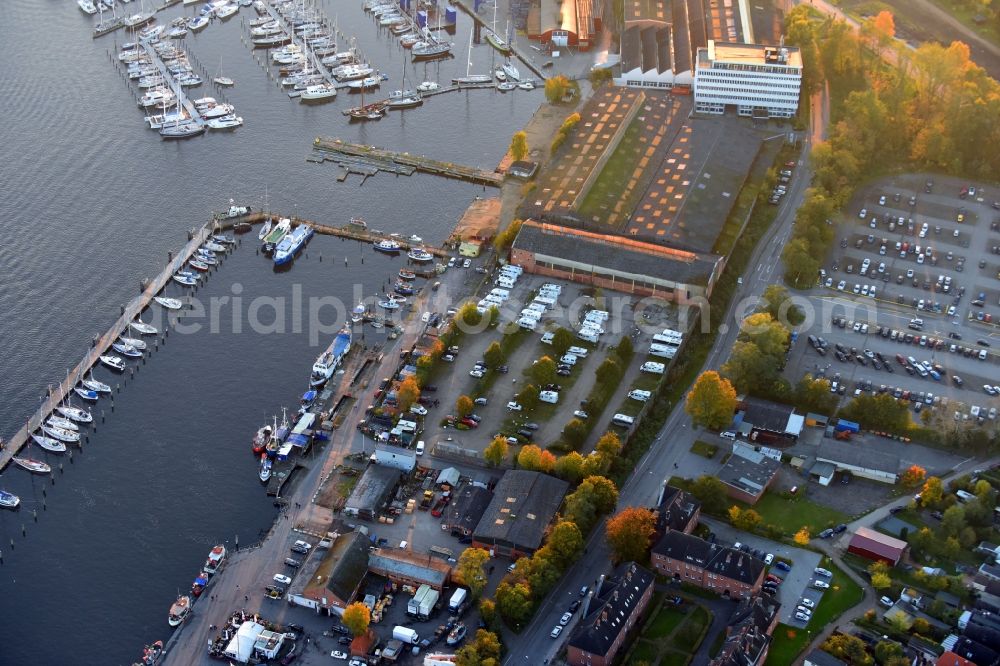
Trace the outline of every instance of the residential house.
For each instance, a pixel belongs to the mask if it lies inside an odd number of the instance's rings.
[[[681,532],[669,531],[653,547],[651,555],[652,564],[657,571],[678,581],[689,583],[731,598],[749,598],[759,593],[765,574],[765,568],[762,561],[748,554],[730,547],[710,543],[698,537]]]

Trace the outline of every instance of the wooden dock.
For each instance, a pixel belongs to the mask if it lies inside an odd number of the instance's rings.
[[[195,251],[208,237],[219,230],[221,226],[213,222],[192,233],[191,239],[184,247],[164,268],[156,277],[146,283],[140,294],[123,307],[123,312],[103,335],[95,339],[83,359],[73,368],[62,382],[50,390],[48,396],[17,432],[7,440],[0,454],[0,470],[7,466],[11,460],[29,442],[29,437],[65,399],[72,396],[74,387],[98,362],[99,356],[104,355],[129,324],[151,304],[153,297],[160,293],[172,278],[173,274],[184,266]],[[125,376],[130,376],[131,370]]]
[[[399,165],[411,167],[420,172],[496,187],[501,187],[505,176],[496,172],[432,159],[424,156],[396,152],[365,145],[355,144],[336,139],[317,137],[313,144],[314,150],[342,155],[361,160],[370,165],[385,164],[388,171]]]

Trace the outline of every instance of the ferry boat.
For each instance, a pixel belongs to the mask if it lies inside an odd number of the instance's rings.
[[[0,490],[0,508],[15,509],[20,505],[20,498],[15,494]]]
[[[171,605],[168,616],[168,624],[172,627],[176,627],[183,623],[191,611],[191,597],[184,595],[177,597],[177,600]]]
[[[345,355],[351,350],[352,335],[350,329],[345,326],[337,335],[326,350],[319,356],[313,366],[309,385],[316,387],[321,386],[327,382],[342,362]]]
[[[13,462],[22,468],[32,473],[45,474],[51,473],[51,467],[46,463],[34,459],[15,456],[12,458]]]
[[[60,406],[55,409],[56,411],[66,418],[79,423],[90,423],[94,420],[92,414],[87,410],[70,406]]]
[[[271,230],[263,240],[263,250],[268,254],[274,251],[277,245],[289,231],[291,227],[291,220],[288,218],[282,218]]]
[[[32,440],[44,450],[55,453],[64,453],[67,449],[65,444],[50,437],[33,433],[31,436]]]
[[[125,363],[120,357],[112,355],[101,355],[99,358],[100,362],[109,368],[118,372],[123,372],[125,369]]]
[[[262,453],[260,459],[259,478],[262,483],[267,483],[271,477],[272,465],[273,465],[272,460],[268,457],[266,453]]]
[[[227,551],[224,545],[218,544],[211,550],[202,571],[210,576],[218,572],[223,565],[227,556]]]
[[[313,228],[307,224],[301,224],[289,234],[285,236],[275,249],[273,262],[277,266],[284,265],[290,263],[301,250],[312,236],[314,232]]]
[[[424,263],[433,261],[434,257],[432,254],[421,248],[413,248],[408,252],[407,256],[411,261]]]
[[[399,252],[401,248],[399,243],[390,239],[385,239],[374,243],[374,250],[381,252],[394,254]]]

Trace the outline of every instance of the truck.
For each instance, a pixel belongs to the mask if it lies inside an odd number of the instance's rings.
[[[419,615],[422,603],[427,594],[432,591],[429,585],[424,584],[419,587],[413,597],[408,601],[407,608],[407,614],[414,616]]]
[[[430,589],[424,596],[422,600],[417,614],[420,619],[428,619],[436,606],[440,597],[440,593],[436,590]]]
[[[432,490],[425,490],[422,497],[419,508],[422,510],[428,510],[432,506],[434,499],[435,495]]]
[[[393,629],[393,638],[407,644],[414,645],[419,642],[419,637],[416,631],[410,628],[397,625]]]
[[[467,589],[459,587],[455,591],[449,601],[449,611],[453,613],[457,613],[467,598],[468,594]]]

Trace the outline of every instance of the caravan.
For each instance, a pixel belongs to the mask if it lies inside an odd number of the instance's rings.
[[[659,344],[652,344],[649,351],[649,355],[670,359],[673,359],[678,349],[676,346],[671,346]]]
[[[520,327],[533,332],[536,328],[539,320],[529,318],[521,317],[517,323]]]

